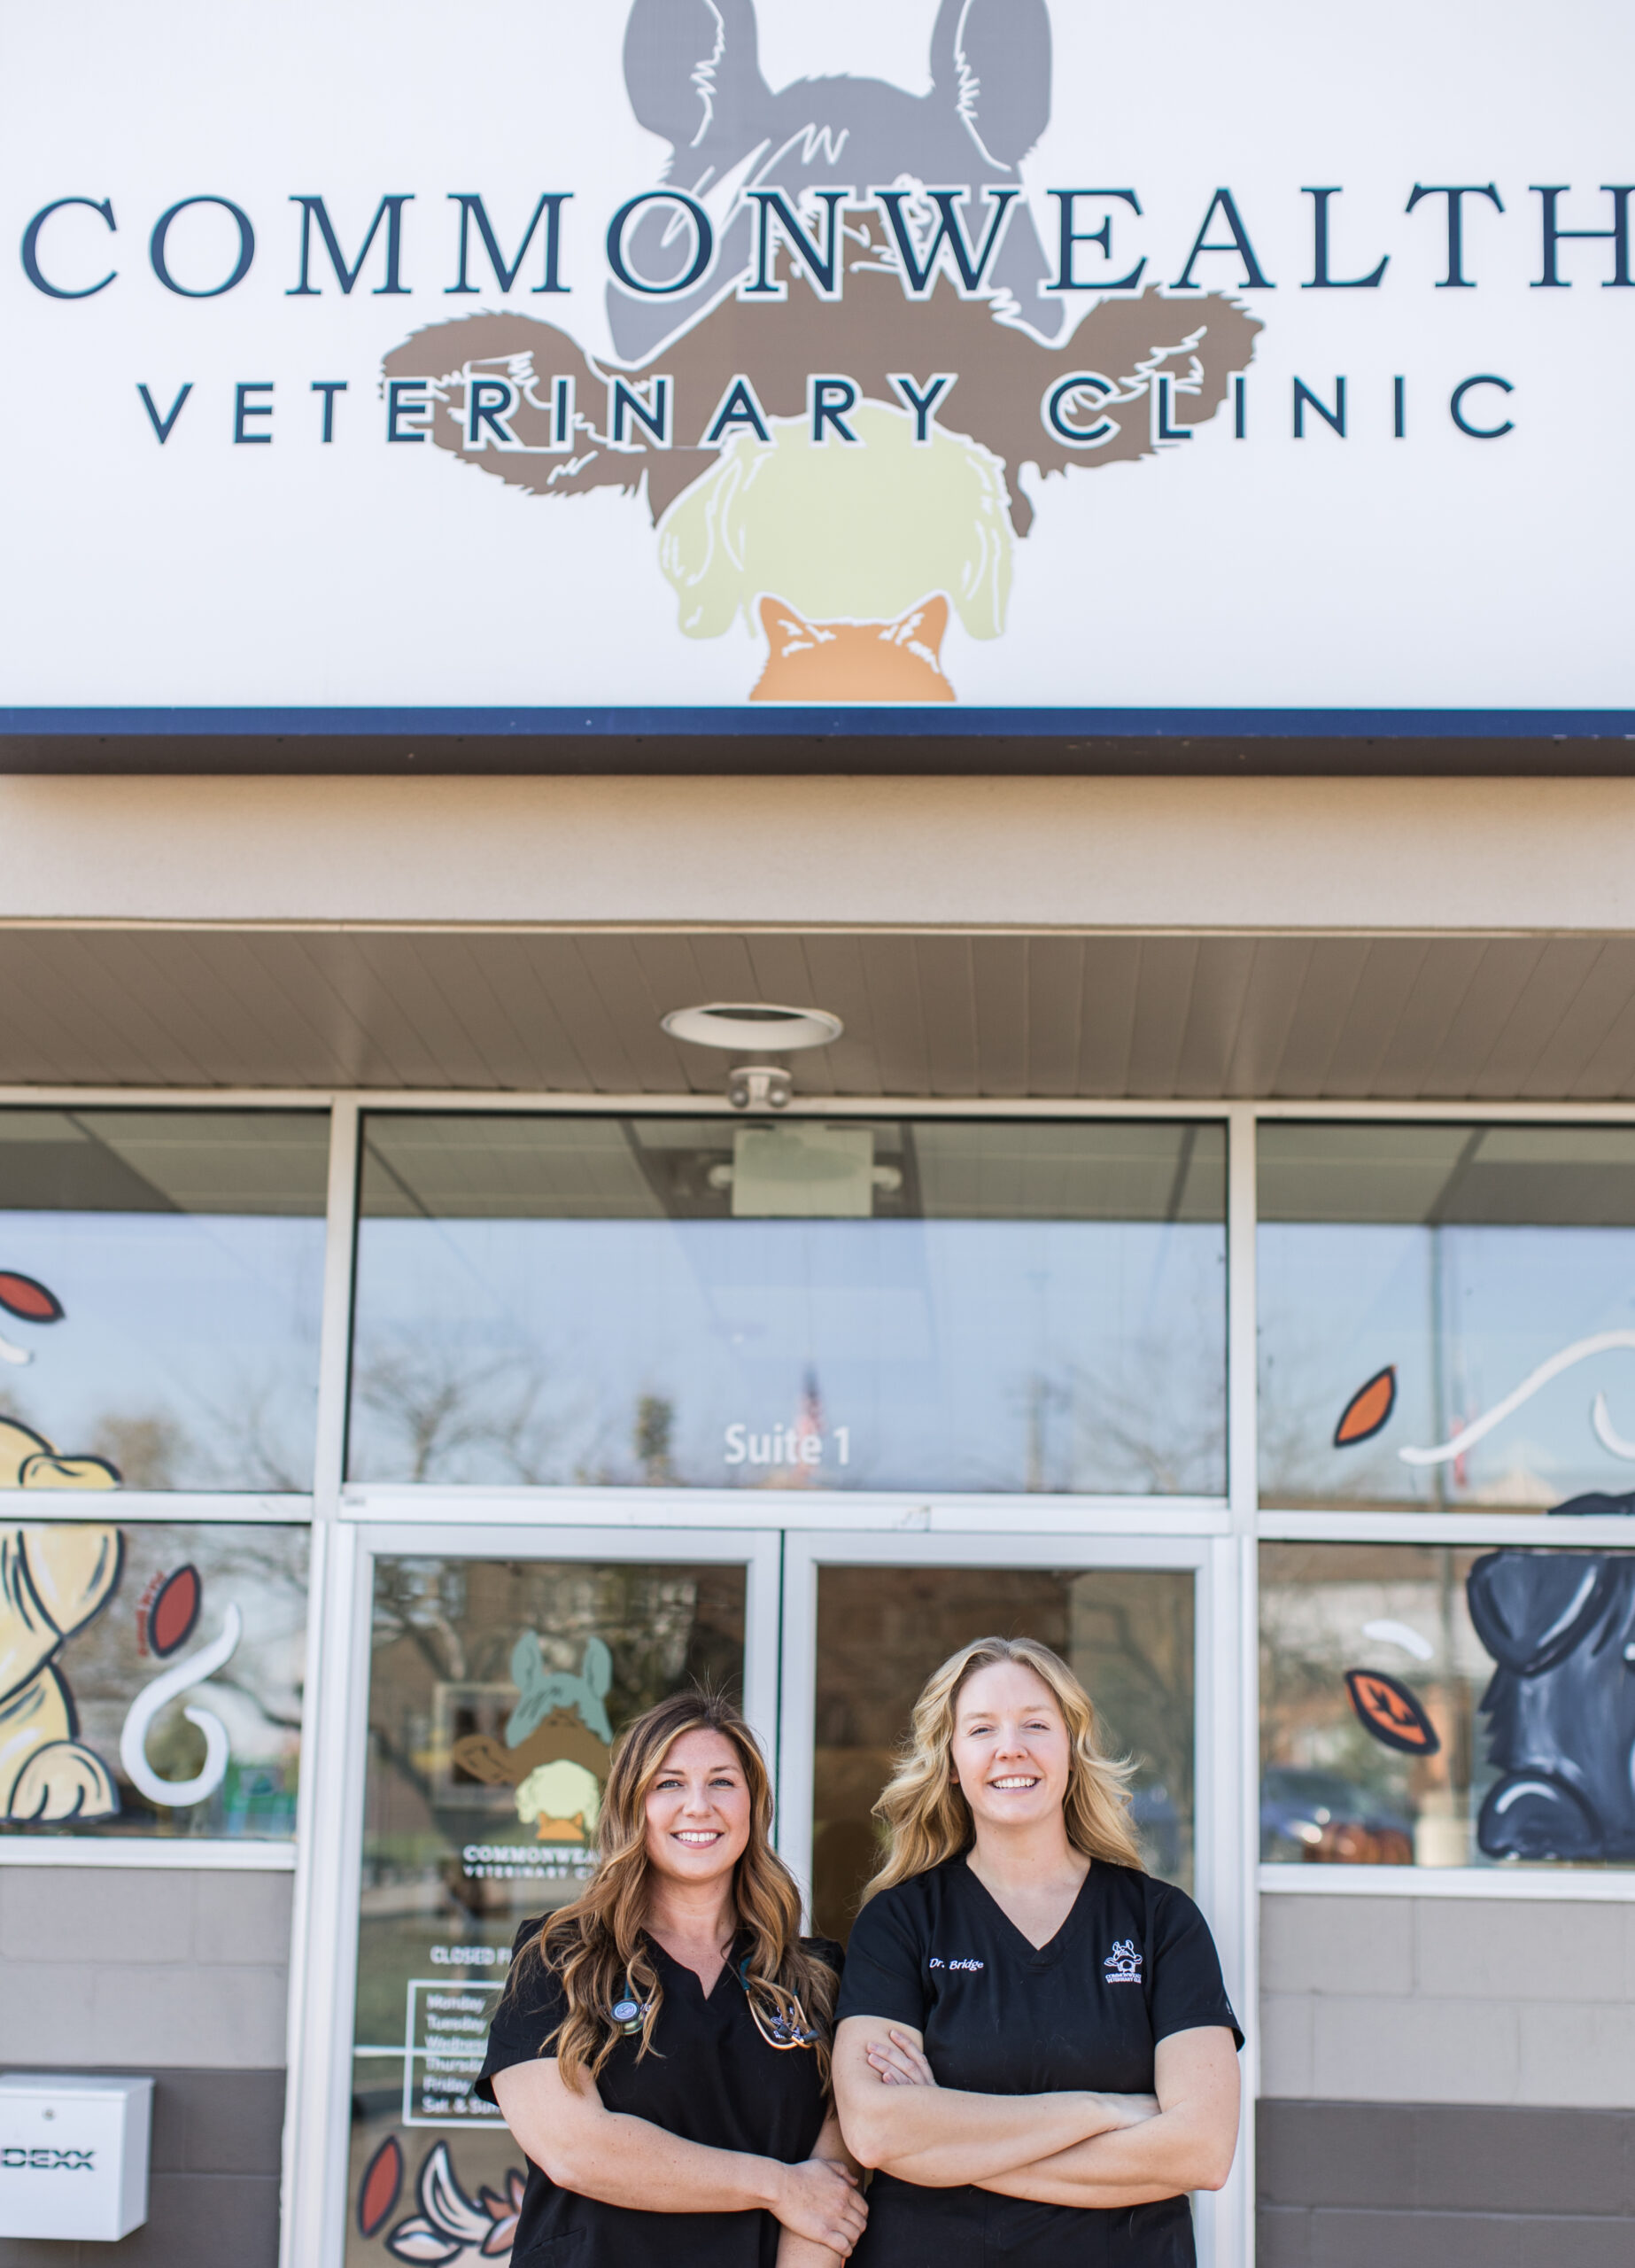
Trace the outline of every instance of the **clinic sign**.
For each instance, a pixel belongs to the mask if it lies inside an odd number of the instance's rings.
[[[7,289],[8,522],[31,566],[14,594],[3,699],[33,716],[182,711],[422,714],[594,726],[635,714],[775,728],[777,713],[1020,724],[1151,712],[1635,712],[1617,567],[1633,465],[1619,381],[1635,346],[1635,149],[1616,97],[1635,40],[1622,11],[1589,4],[1598,59],[1532,38],[1533,16],[1502,0],[1480,56],[1403,9],[1421,67],[1353,53],[1344,25],[1313,18],[1290,56],[1282,11],[1249,9],[1224,43],[1207,9],[1182,4],[1162,46],[1048,0],[910,0],[884,30],[773,0],[641,0],[590,12],[562,0],[484,0],[465,26],[407,0],[385,53],[298,4],[276,26],[179,4],[157,74],[148,16],[85,0],[17,38],[5,182],[18,253]],[[1459,118],[1437,91],[1459,62]]]

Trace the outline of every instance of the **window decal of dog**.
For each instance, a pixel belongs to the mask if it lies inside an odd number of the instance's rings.
[[[1479,1705],[1488,1722],[1488,1758],[1502,1774],[1484,1801],[1476,1829],[1479,1847],[1490,1859],[1635,1860],[1635,1555],[1505,1549],[1485,1555],[1470,1570],[1466,1590],[1472,1625],[1498,1666]]]
[[[504,1744],[486,1735],[469,1735],[453,1744],[453,1762],[488,1785],[515,1789],[517,1814],[523,1824],[534,1823],[539,1842],[587,1848],[594,1839],[614,1736],[604,1703],[614,1674],[611,1653],[603,1641],[593,1636],[586,1642],[578,1674],[547,1671],[537,1635],[524,1632],[513,1649],[510,1667],[519,1697],[506,1727]]]
[[[1035,517],[1019,474],[1033,466],[1042,480],[1175,451],[1225,404],[1263,326],[1224,294],[1149,289],[1097,300],[1066,335],[1062,299],[1037,296],[1047,265],[1015,171],[1050,118],[1051,58],[1047,0],[945,0],[935,24],[933,91],[924,97],[850,75],[802,82],[773,95],[759,72],[753,0],[636,0],[627,22],[624,74],[637,117],[671,144],[670,180],[709,212],[716,258],[695,290],[656,301],[609,285],[616,361],[600,361],[557,326],[520,314],[481,314],[429,325],[384,357],[384,378],[427,387],[433,443],[486,474],[556,501],[609,487],[644,501],[685,637],[715,640],[742,624],[767,655],[748,697],[766,702],[942,703],[958,698],[941,649],[950,618],[976,641],[1005,633],[1014,550]],[[655,202],[631,224],[625,246],[631,272],[661,282],[691,259],[695,233],[678,207]],[[761,294],[758,190],[782,191],[836,289],[775,229]]]
[[[66,1644],[102,1611],[119,1586],[123,1542],[116,1526],[52,1524],[0,1526],[0,1821],[36,1825],[111,1817],[120,1810],[119,1795],[104,1761],[77,1738],[78,1724],[71,1688],[56,1665]],[[61,1459],[48,1441],[14,1420],[0,1420],[0,1487],[112,1488],[119,1484],[116,1470],[101,1459]]]

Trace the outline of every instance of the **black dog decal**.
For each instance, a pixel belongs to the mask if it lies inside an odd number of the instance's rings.
[[[1635,1856],[1635,1555],[1503,1550],[1486,1555],[1472,1566],[1466,1588],[1476,1635],[1499,1666],[1479,1705],[1488,1721],[1489,1759],[1503,1775],[1484,1801],[1476,1830],[1480,1849],[1492,1858],[1609,1860]]]
[[[753,255],[753,220],[743,190],[778,187],[794,200],[806,189],[847,185],[865,199],[871,190],[907,183],[972,191],[962,208],[971,242],[981,241],[991,217],[984,184],[1019,186],[1019,167],[1050,119],[1051,34],[1047,0],[941,0],[931,42],[932,88],[923,97],[877,80],[848,76],[801,81],[774,94],[761,73],[755,0],[634,0],[623,51],[627,89],[639,122],[671,144],[665,180],[703,203],[716,223],[716,259],[692,291],[641,299],[610,284],[608,314],[618,354],[638,363],[746,274]],[[1019,198],[1010,211],[989,276],[1034,332],[1054,338],[1064,322],[1064,300],[1039,293],[1052,271],[1030,215]],[[693,260],[693,237],[672,208],[651,206],[630,229],[627,252],[636,275],[659,286],[680,278]]]

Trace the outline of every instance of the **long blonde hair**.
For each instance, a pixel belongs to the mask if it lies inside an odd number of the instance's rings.
[[[733,1899],[740,1926],[750,1941],[740,1973],[746,1992],[769,2018],[791,2016],[797,2000],[818,2035],[816,2049],[822,2082],[827,2086],[831,2019],[839,1981],[833,1970],[800,1944],[801,1898],[794,1878],[771,1846],[772,1801],[770,1777],[755,1735],[733,1703],[723,1697],[694,1689],[673,1695],[634,1720],[614,1750],[598,1828],[598,1860],[589,1884],[577,1899],[549,1915],[523,1956],[542,1959],[559,1977],[569,2012],[540,2052],[554,2054],[570,2085],[585,2071],[593,2079],[603,2070],[621,2036],[609,2011],[628,1992],[646,2008],[638,2055],[648,2054],[663,1991],[644,1930],[650,1885],[646,1812],[647,1795],[676,1740],[694,1729],[717,1732],[733,1745],[751,1798],[749,1835],[734,1872]]]
[[[970,1806],[954,1779],[950,1756],[958,1696],[967,1681],[980,1670],[1005,1661],[1031,1670],[1049,1688],[1063,1714],[1071,1745],[1064,1813],[1068,1840],[1089,1858],[1145,1870],[1132,1824],[1127,1784],[1135,1767],[1129,1760],[1112,1759],[1101,1746],[1094,1704],[1076,1675],[1055,1652],[1035,1639],[987,1636],[972,1642],[945,1660],[926,1682],[913,1710],[910,1732],[892,1777],[872,1809],[888,1836],[886,1859],[864,1890],[861,1903],[906,1879],[920,1875],[966,1848],[974,1837]]]

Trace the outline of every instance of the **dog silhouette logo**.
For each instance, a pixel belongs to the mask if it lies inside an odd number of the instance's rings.
[[[748,698],[768,703],[948,703],[959,698],[944,641],[991,641],[1006,633],[1016,554],[1035,518],[1023,470],[1041,481],[1170,454],[1216,413],[1251,361],[1260,324],[1223,294],[1140,289],[1135,271],[1072,323],[1019,173],[1051,117],[1054,66],[1048,0],[943,0],[932,31],[929,91],[918,95],[859,71],[772,88],[762,67],[755,0],[633,0],[622,52],[625,93],[637,120],[669,146],[663,180],[631,198],[609,229],[606,308],[615,354],[598,357],[557,324],[503,312],[430,324],[384,357],[386,384],[415,387],[436,447],[553,504],[608,488],[636,500],[653,528],[683,638],[707,641],[747,630],[763,652]],[[640,612],[620,593],[608,600],[608,639],[627,642]]]

